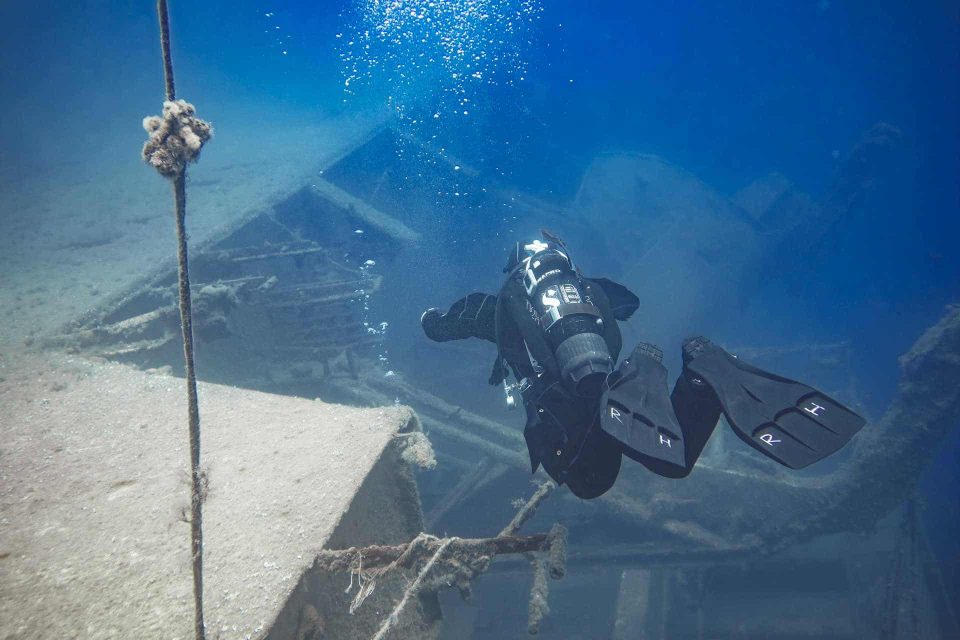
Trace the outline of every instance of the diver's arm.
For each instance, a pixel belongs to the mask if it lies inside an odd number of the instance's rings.
[[[497,296],[476,292],[456,301],[445,314],[434,308],[429,309],[421,316],[421,326],[429,339],[440,342],[463,339],[474,337],[496,343],[495,319]]]
[[[620,284],[606,278],[589,278],[587,279],[599,286],[606,295],[609,300],[611,309],[615,318],[620,321],[627,321],[639,307],[639,298],[626,287]]]

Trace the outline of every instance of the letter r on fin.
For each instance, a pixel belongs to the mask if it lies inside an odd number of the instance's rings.
[[[623,424],[623,422],[620,416],[621,416],[620,412],[614,407],[610,407],[610,416],[615,419],[622,424]]]
[[[778,443],[782,441],[774,438],[773,434],[769,433],[765,433],[760,436],[760,440],[769,446],[773,446]]]

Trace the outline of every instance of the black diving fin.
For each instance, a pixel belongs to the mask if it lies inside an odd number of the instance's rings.
[[[756,449],[787,467],[801,469],[830,455],[845,445],[865,424],[864,419],[835,400],[806,385],[759,369],[744,362],[702,337],[685,340],[683,351],[685,373],[695,383],[706,383],[715,393],[730,425],[739,437]]]
[[[663,355],[658,348],[641,342],[634,350],[608,378],[605,392],[601,399],[601,428],[620,443],[624,454],[638,462],[662,461],[677,467],[677,473],[685,467],[685,456],[683,434],[674,412],[667,386],[667,372],[661,361]]]

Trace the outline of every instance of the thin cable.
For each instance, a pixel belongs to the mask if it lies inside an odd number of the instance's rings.
[[[166,0],[158,0],[157,8],[160,26],[161,48],[164,70],[166,97],[167,101],[173,101],[176,99],[174,78],[172,60],[170,52],[169,21],[167,4]]]
[[[186,203],[186,167],[173,178],[176,227],[178,246],[178,275],[179,303],[186,375],[192,487],[191,494],[191,541],[195,618],[195,639],[205,640],[205,629],[203,611],[202,510],[204,477],[200,469],[200,424],[195,371],[187,239],[185,227]],[[157,5],[167,101],[175,101],[175,88],[173,67],[170,51],[169,20],[166,0],[158,0]]]

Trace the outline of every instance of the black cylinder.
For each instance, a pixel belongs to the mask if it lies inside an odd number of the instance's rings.
[[[577,394],[584,397],[598,397],[602,392],[602,386],[607,376],[612,370],[612,360],[604,338],[596,333],[578,333],[567,338],[557,346],[555,355],[564,381],[571,385]]]

